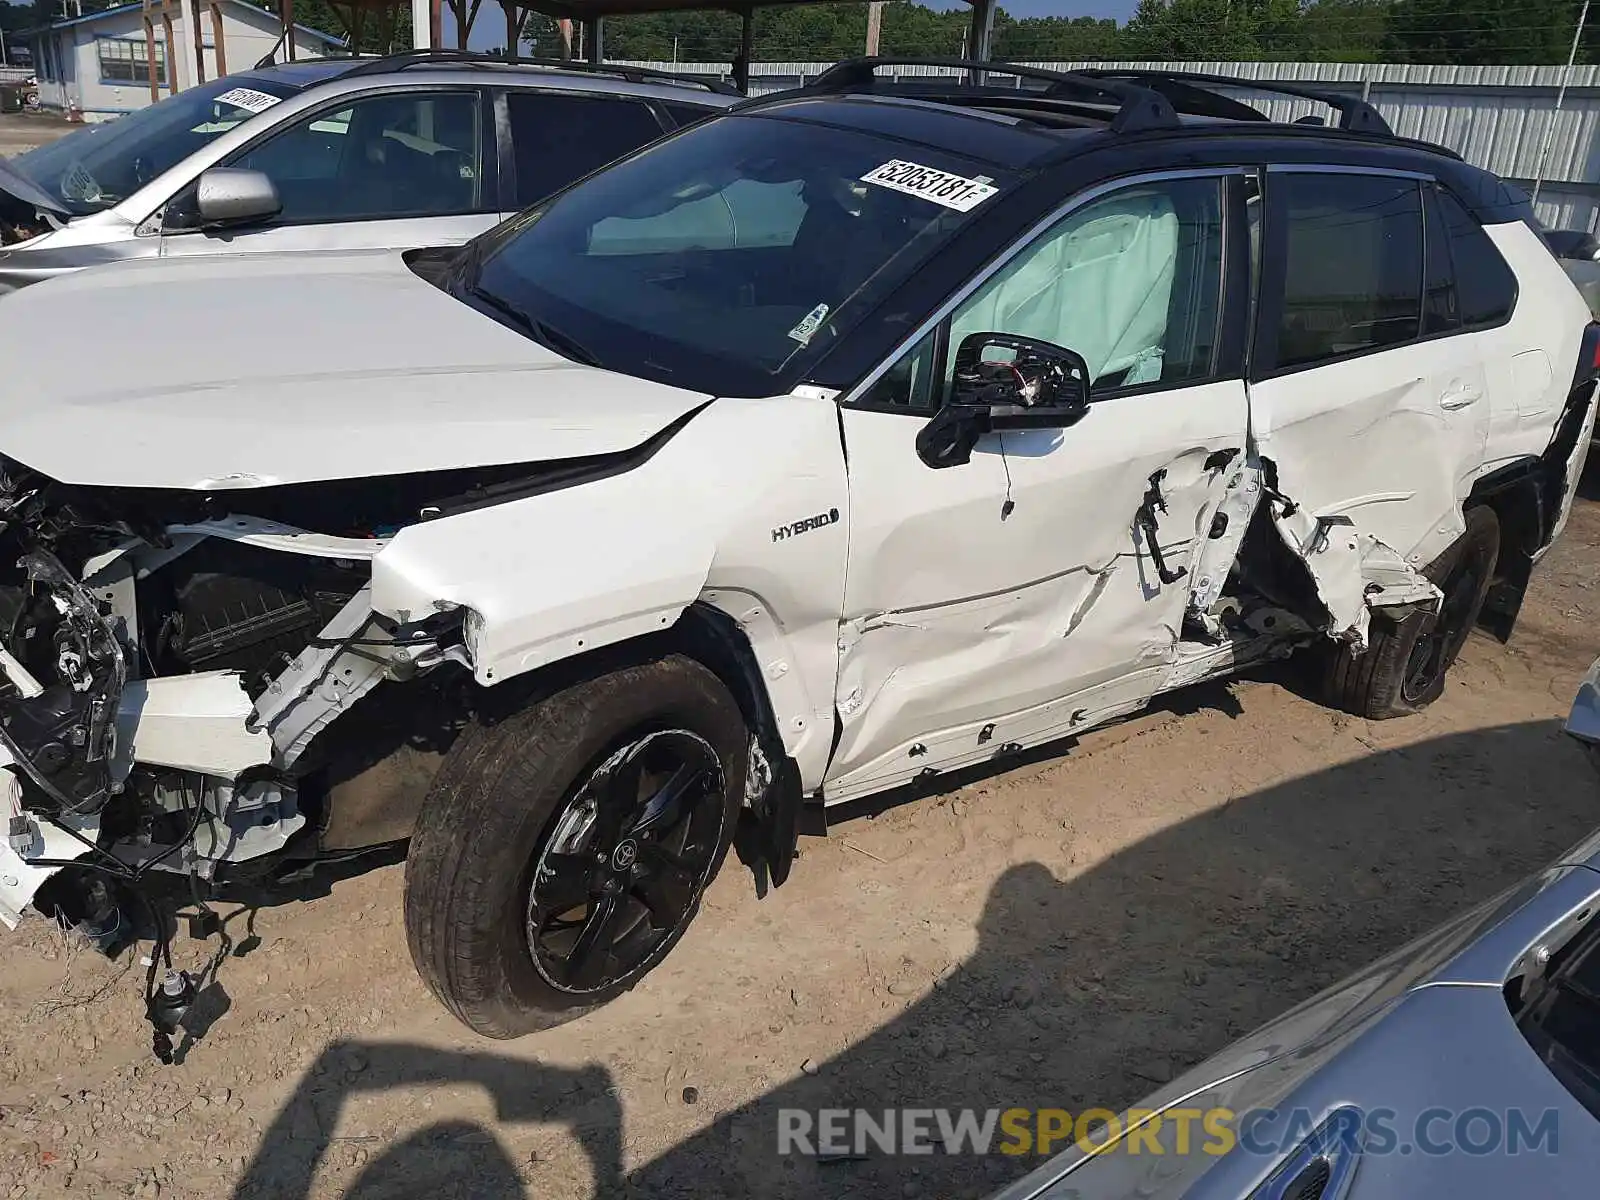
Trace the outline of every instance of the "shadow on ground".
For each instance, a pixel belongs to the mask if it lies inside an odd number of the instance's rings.
[[[1255,793],[1154,835],[1067,881],[1035,863],[1012,868],[997,880],[985,905],[974,956],[885,1027],[870,1032],[820,1069],[719,1117],[705,1130],[621,1180],[622,1120],[601,1065],[577,1074],[494,1057],[393,1046],[331,1048],[270,1127],[237,1195],[306,1196],[339,1107],[360,1091],[430,1082],[479,1081],[495,1099],[499,1121],[563,1120],[575,1127],[592,1164],[598,1195],[682,1196],[982,1196],[1033,1163],[941,1157],[825,1162],[776,1155],[777,1111],[782,1108],[897,1107],[1126,1106],[1257,1025],[1557,856],[1599,822],[1600,781],[1553,720],[1475,731],[1386,751]],[[381,1152],[347,1197],[463,1195],[494,1200],[548,1193],[520,1181],[491,1132],[451,1122]],[[341,1069],[342,1055],[367,1056],[359,1073]]]

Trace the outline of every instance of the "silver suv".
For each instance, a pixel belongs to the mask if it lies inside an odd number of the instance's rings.
[[[459,244],[563,186],[673,129],[721,110],[739,98],[731,87],[649,71],[540,60],[508,62],[470,53],[416,52],[379,59],[316,61],[258,68],[198,86],[112,123],[89,127],[0,164],[0,294],[67,272],[122,259],[223,252],[390,248]]]

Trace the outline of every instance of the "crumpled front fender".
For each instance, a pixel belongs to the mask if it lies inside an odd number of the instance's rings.
[[[672,479],[652,472],[628,472],[573,488],[548,492],[411,526],[401,531],[373,561],[372,602],[374,611],[401,622],[417,621],[444,610],[465,609],[465,640],[476,681],[487,686],[581,653],[672,626],[705,586],[716,548],[705,522],[674,522],[678,508]]]

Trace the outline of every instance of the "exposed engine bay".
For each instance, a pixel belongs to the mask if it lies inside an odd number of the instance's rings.
[[[414,477],[257,491],[250,498],[279,516],[338,515],[337,533],[319,534],[282,521],[231,515],[222,495],[65,486],[7,462],[0,479],[0,653],[0,757],[5,763],[7,842],[0,854],[0,920],[13,926],[28,902],[92,932],[125,928],[150,913],[150,871],[190,876],[192,888],[233,872],[344,853],[406,837],[440,759],[471,710],[459,613],[444,610],[406,625],[378,618],[369,604],[371,560],[398,526],[421,518]],[[465,483],[448,472],[433,474],[425,490],[437,501],[442,484]],[[361,701],[384,680],[404,684],[371,704]]]

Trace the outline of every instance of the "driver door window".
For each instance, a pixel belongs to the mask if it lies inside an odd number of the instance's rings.
[[[486,211],[483,181],[484,142],[480,99],[476,92],[407,93],[370,96],[337,111],[324,110],[306,117],[235,158],[227,165],[264,172],[277,185],[284,206],[275,223],[288,224],[442,216]]]
[[[1085,357],[1095,396],[1186,386],[1213,378],[1219,334],[1222,267],[1222,204],[1219,180],[1213,177],[1164,181],[1120,190],[1075,210],[1000,269],[957,309],[940,331],[921,340],[877,382],[863,401],[869,405],[931,413],[948,399],[955,353],[963,338],[982,331],[1022,335],[1070,348]]]

